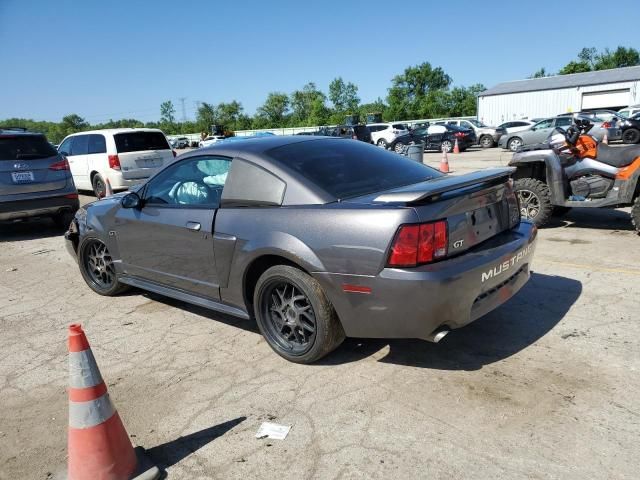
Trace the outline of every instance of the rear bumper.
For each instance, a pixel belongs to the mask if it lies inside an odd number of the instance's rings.
[[[108,178],[110,183],[113,190],[125,190],[131,187],[139,184],[144,182],[152,175],[156,173],[159,169],[149,169],[149,174],[140,178],[130,179],[125,179],[121,172],[113,171],[109,173]]]
[[[384,269],[378,276],[357,276],[327,273],[313,274],[323,287],[338,313],[347,336],[378,338],[427,338],[439,327],[459,328],[479,318],[498,307],[518,292],[529,278],[531,261],[534,253],[537,232],[533,224],[523,221],[516,230],[506,232],[459,256],[445,261],[413,269]],[[368,287],[372,290],[370,294],[343,292],[344,284]]]
[[[79,207],[79,201],[76,193],[76,198],[68,198],[64,195],[71,195],[75,194],[75,190],[62,195],[59,194],[51,196],[26,199],[11,200],[4,202],[0,202],[0,221],[19,219],[42,216],[52,216],[61,213],[66,210],[74,213]]]

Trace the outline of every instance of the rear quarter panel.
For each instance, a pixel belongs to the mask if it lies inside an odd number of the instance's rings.
[[[383,268],[389,246],[400,224],[416,222],[418,217],[412,208],[398,207],[377,207],[354,205],[333,204],[321,206],[258,208],[222,208],[218,211],[215,222],[215,233],[225,247],[215,246],[217,272],[228,272],[228,283],[221,279],[221,294],[224,301],[244,308],[243,287],[245,273],[253,261],[265,255],[277,255],[285,258],[310,272],[325,272],[366,276],[375,275]]]

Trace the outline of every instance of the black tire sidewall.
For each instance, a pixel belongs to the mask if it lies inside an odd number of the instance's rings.
[[[493,140],[490,136],[486,135],[485,135],[480,138],[480,142],[479,143],[482,148],[491,148],[493,145]],[[487,141],[487,145],[484,145],[483,141]]]
[[[86,249],[89,244],[95,241],[102,243],[105,243],[97,237],[86,237],[81,243],[78,248],[78,265],[82,276],[86,284],[95,292],[104,296],[114,296],[126,289],[126,287],[119,282],[116,273],[116,278],[110,289],[101,289],[93,280],[86,270],[84,254],[85,256]]]
[[[640,130],[633,128],[625,131],[622,138],[624,144],[635,144],[640,142]]]
[[[344,337],[344,333],[333,308],[317,281],[307,274],[297,268],[286,265],[277,265],[266,270],[260,277],[256,285],[253,298],[254,314],[259,330],[269,345],[277,354],[290,361],[298,363],[311,363],[323,357],[338,346]],[[313,345],[302,354],[292,354],[283,348],[272,338],[272,334],[265,323],[270,320],[263,318],[263,302],[262,297],[271,284],[276,281],[282,281],[291,283],[304,293],[313,308],[316,321],[316,333]]]
[[[101,176],[100,174],[97,174],[93,177],[92,184],[94,195],[98,198],[103,198],[106,194],[106,185],[104,180]],[[98,182],[102,183],[105,189],[104,195],[100,196],[98,190],[97,191]]]
[[[520,190],[527,190],[533,192],[538,197],[540,204],[538,215],[534,218],[529,218],[528,220],[532,221],[539,227],[544,226],[549,220],[552,214],[554,206],[551,202],[551,197],[549,188],[547,184],[534,178],[522,178],[515,181],[514,188],[516,193]]]
[[[387,149],[388,147],[388,143],[383,139],[379,139],[377,142],[377,146]]]

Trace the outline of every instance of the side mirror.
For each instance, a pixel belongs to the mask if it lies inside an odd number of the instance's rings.
[[[142,203],[141,199],[138,194],[134,192],[131,192],[122,197],[121,204],[123,208],[140,208]]]

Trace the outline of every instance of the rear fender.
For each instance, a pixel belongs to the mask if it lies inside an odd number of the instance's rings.
[[[517,169],[513,177],[514,179],[525,178],[535,178],[546,183],[549,187],[550,191],[552,204],[561,206],[565,204],[568,193],[562,168],[558,156],[551,150],[545,151],[528,151],[515,153],[508,165]]]

